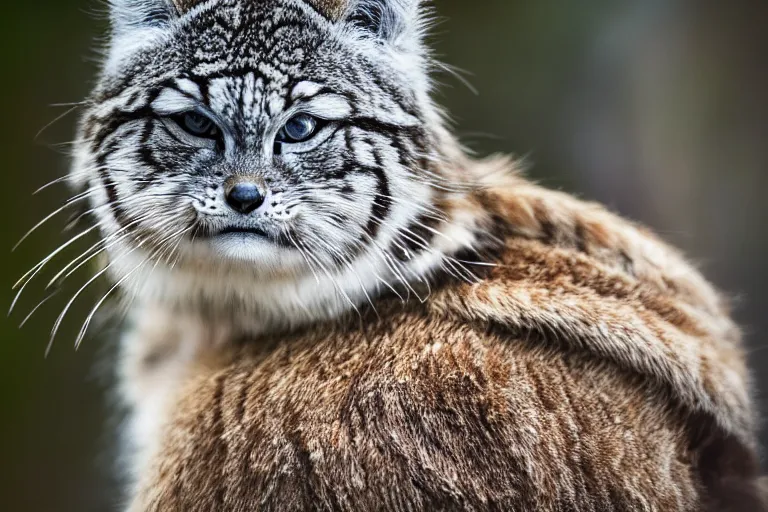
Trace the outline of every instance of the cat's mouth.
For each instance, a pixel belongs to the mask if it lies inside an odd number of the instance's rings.
[[[204,228],[198,232],[195,238],[212,242],[221,241],[234,241],[238,240],[245,241],[273,241],[273,236],[266,230],[260,227],[252,226],[229,225],[227,226],[213,228],[213,227]]]
[[[235,223],[216,226],[209,226],[198,231],[196,238],[219,250],[235,249],[239,253],[246,248],[258,248],[258,251],[263,251],[269,246],[281,248],[293,248],[289,239],[270,226],[254,225],[245,225]]]
[[[232,235],[251,236],[263,238],[269,238],[268,233],[262,229],[254,227],[227,227],[212,233],[212,237],[227,236]]]

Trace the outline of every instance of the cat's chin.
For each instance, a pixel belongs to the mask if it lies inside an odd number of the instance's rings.
[[[194,240],[180,245],[178,264],[183,268],[190,268],[205,272],[228,273],[237,274],[245,271],[249,276],[259,275],[281,279],[300,272],[306,266],[306,262],[299,251],[276,243],[259,231],[238,229],[224,231],[213,236]]]
[[[276,245],[262,234],[250,231],[233,231],[229,232],[223,232],[202,242],[207,247],[208,257],[214,260],[224,260],[234,262],[239,262],[276,267],[282,266],[281,262],[290,250]]]

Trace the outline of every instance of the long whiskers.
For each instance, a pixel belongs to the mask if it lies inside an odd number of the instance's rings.
[[[131,254],[143,245],[143,241],[139,241],[135,246],[125,253],[111,262],[93,276],[73,295],[55,321],[45,353],[46,357],[48,356],[59,329],[66,315],[78,297],[92,284],[112,268],[118,261]]]
[[[55,290],[48,295],[36,306],[31,310],[19,325],[19,329],[23,328],[34,315],[42,306],[59,293],[59,290]]]
[[[67,241],[27,272],[22,278],[17,281],[13,287],[14,290],[18,290],[16,295],[13,300],[8,313],[9,317],[12,314],[19,299],[23,293],[26,287],[48,263],[60,253],[77,241],[95,230],[99,226],[92,226]]]
[[[94,258],[121,242],[129,238],[133,234],[129,231],[137,225],[151,218],[151,214],[146,214],[127,224],[116,232],[100,240],[85,251],[79,256],[75,258],[53,277],[49,282],[45,288],[49,288],[55,285],[60,285],[74,273]]]
[[[59,121],[63,119],[83,105],[85,103],[74,103],[64,112],[56,117],[39,130],[34,139],[36,140],[49,128]],[[59,104],[57,105],[51,105],[54,106],[70,106],[63,104]]]
[[[305,249],[306,253],[310,259],[314,260],[320,269],[332,283],[335,288],[357,314],[359,317],[361,314],[358,308],[354,302],[344,290],[342,286],[339,284],[337,279],[333,276],[331,272],[312,251],[311,248],[307,248],[302,245]],[[300,244],[297,240],[295,243]]]
[[[375,313],[378,317],[378,312],[372,299],[369,294],[365,285],[359,275],[355,270],[348,256],[331,247],[328,243],[316,236],[312,236],[307,238],[309,238],[319,245],[325,248],[325,251],[331,254],[335,254],[354,275],[359,285],[361,290]]]
[[[12,252],[16,250],[26,239],[38,229],[52,218],[54,217],[71,206],[86,198],[96,190],[90,187],[89,189],[74,196],[65,202],[65,204],[47,216],[28,231],[15,245],[12,249]]]
[[[105,274],[117,263],[144,246],[148,239],[138,239],[134,246],[114,259],[85,283],[72,297],[66,305],[58,317],[51,332],[51,336],[46,351],[46,356],[49,353],[59,329],[67,313],[77,299],[88,287]],[[170,219],[160,225],[159,228],[169,225],[174,220]]]
[[[152,212],[147,212],[136,218],[117,231],[109,234],[66,265],[48,284],[45,288],[49,288],[55,284],[60,285],[75,272],[99,254],[126,240],[134,234],[130,231],[135,226],[152,218]],[[80,233],[72,237],[31,269],[13,287],[18,290],[9,310],[9,315],[13,312],[26,287],[43,269],[49,263],[64,250],[78,240],[97,229],[102,227],[110,220],[104,219]],[[147,201],[147,197],[140,196],[126,198],[120,202],[121,206],[138,206]],[[40,302],[27,316],[22,323],[23,325],[46,303],[58,293],[57,289]],[[169,219],[154,226],[150,226],[150,229],[159,230],[171,225],[175,220]],[[101,208],[107,208],[111,205],[100,205],[88,211],[93,212]]]
[[[92,309],[88,315],[79,332],[75,342],[75,349],[79,348],[92,321],[97,312],[111,294],[123,284],[139,270],[156,255],[162,250],[164,250],[163,244],[176,237],[182,238],[184,234],[192,229],[192,226],[176,231],[156,244],[160,247],[150,257],[146,258],[116,282],[101,298]],[[156,269],[159,260],[157,260],[152,270]]]

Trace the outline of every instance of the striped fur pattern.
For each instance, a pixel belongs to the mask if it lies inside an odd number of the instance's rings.
[[[429,13],[419,0],[111,0],[113,34],[101,76],[83,115],[70,182],[87,196],[109,260],[104,270],[131,309],[134,326],[123,339],[122,393],[134,412],[126,431],[131,511],[372,510],[635,511],[760,510],[754,420],[740,336],[718,294],[681,257],[650,234],[593,205],[529,184],[508,159],[470,160],[444,127],[442,114],[430,99],[432,62],[422,40]],[[227,186],[246,179],[258,184],[266,201],[245,215],[226,204]],[[286,124],[303,114],[318,121],[312,137],[285,142]],[[184,124],[191,113],[213,126],[210,137],[194,136]]]
[[[115,38],[102,76],[83,121],[72,178],[91,198],[95,215],[113,256],[110,271],[134,295],[194,310],[204,307],[214,316],[229,315],[260,328],[335,315],[393,286],[408,291],[410,281],[446,264],[439,247],[466,245],[471,234],[464,229],[433,244],[434,226],[446,218],[440,203],[463,186],[450,176],[453,166],[438,112],[429,99],[428,62],[416,34],[422,29],[416,18],[408,29],[399,29],[382,14],[371,18],[368,6],[350,12],[346,21],[334,22],[300,0],[254,2],[225,0],[200,3],[182,17],[159,10],[165,2],[122,2],[115,9]],[[225,183],[234,176],[264,181],[268,199],[255,215],[244,216],[230,210],[224,200]],[[298,144],[276,144],[276,133],[296,113],[308,113],[323,121],[314,138]],[[177,127],[174,117],[195,110],[214,120],[222,134],[220,141],[196,141]],[[261,237],[217,236],[223,232],[246,229],[260,232]]]

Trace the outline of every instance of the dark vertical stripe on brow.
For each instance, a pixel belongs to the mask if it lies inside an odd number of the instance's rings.
[[[210,79],[203,77],[189,77],[198,87],[201,95],[202,101],[205,105],[210,107]]]
[[[354,150],[354,144],[352,138],[352,130],[351,126],[344,126],[344,140],[346,149],[349,154],[350,158],[354,158],[355,153]]]

